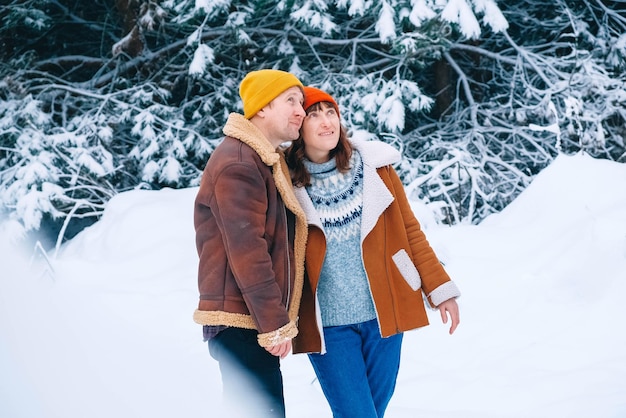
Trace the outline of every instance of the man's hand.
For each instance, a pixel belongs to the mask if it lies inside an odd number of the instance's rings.
[[[271,354],[275,356],[279,356],[282,360],[284,358],[291,352],[292,348],[292,344],[291,339],[290,339],[278,344],[271,347],[266,347],[266,350]]]
[[[449,314],[451,321],[451,326],[449,332],[451,336],[455,330],[460,322],[459,309],[458,305],[455,298],[451,298],[442,303],[437,307],[439,310],[444,324],[447,324]]]

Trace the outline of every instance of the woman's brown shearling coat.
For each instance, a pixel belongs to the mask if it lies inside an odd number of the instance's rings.
[[[383,337],[428,325],[423,294],[427,295],[430,305],[435,306],[452,297],[458,297],[460,293],[444,269],[428,241],[412,211],[398,175],[390,165],[399,159],[398,152],[386,143],[369,142],[353,142],[353,146],[361,153],[364,166],[364,196],[362,221],[362,251],[364,263],[377,314],[380,330]],[[298,325],[300,332],[294,341],[294,352],[325,352],[316,310],[315,294],[324,258],[326,243],[320,220],[304,188],[296,188],[296,195],[304,210],[309,223],[309,232],[305,259],[306,273]],[[403,249],[408,253],[421,277],[421,287],[414,291],[409,285],[392,260],[392,255]]]

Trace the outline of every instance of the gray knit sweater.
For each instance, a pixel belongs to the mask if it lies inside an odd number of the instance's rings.
[[[377,318],[362,260],[361,243],[361,219],[363,200],[363,164],[359,153],[354,149],[351,161],[351,169],[344,174],[337,170],[334,158],[320,165],[304,159],[305,166],[311,175],[311,185],[305,187],[322,222],[327,242],[327,249],[317,289],[323,326],[332,326],[353,324]]]

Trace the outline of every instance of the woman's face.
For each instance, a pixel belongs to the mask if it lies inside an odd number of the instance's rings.
[[[329,160],[329,153],[338,145],[340,134],[340,126],[339,115],[333,106],[324,102],[321,102],[318,110],[311,110],[304,119],[302,126],[301,133],[304,143],[305,154],[310,161],[317,163],[322,163]]]

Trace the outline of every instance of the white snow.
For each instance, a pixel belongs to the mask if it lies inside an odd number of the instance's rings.
[[[397,37],[396,32],[396,25],[394,19],[395,13],[393,8],[387,1],[382,1],[381,6],[381,10],[378,17],[376,24],[376,32],[379,34],[382,44],[389,43]]]
[[[614,418],[626,416],[626,303],[626,165],[579,156],[559,156],[508,208],[477,226],[428,226],[427,235],[464,295],[459,300],[462,322],[452,337],[436,312],[430,312],[431,326],[406,333],[397,389],[386,417],[465,418]],[[218,368],[201,339],[201,327],[191,320],[196,304],[196,256],[192,223],[195,189],[132,192],[121,193],[110,201],[102,219],[63,247],[57,258],[47,262],[43,253],[19,247],[10,222],[0,226],[0,237],[5,243],[0,248],[0,416],[10,418],[219,417],[220,381]],[[306,356],[290,355],[283,363],[288,417],[331,417]]]
[[[298,9],[290,13],[290,17],[295,21],[302,21],[307,23],[310,27],[321,30],[324,36],[329,36],[337,29],[337,25],[327,16],[326,12],[328,5],[325,1],[317,1],[307,1]],[[283,50],[287,47],[292,48],[289,42],[284,41],[280,49]]]
[[[457,23],[463,35],[470,39],[474,39],[478,38],[481,32],[480,26],[477,19],[472,10],[465,0],[450,0],[441,13],[441,17],[442,19],[452,23]]]
[[[499,8],[493,0],[474,0],[475,11],[484,14],[483,18],[483,22],[486,26],[490,26],[494,32],[501,32],[507,30],[509,26],[506,19]]]
[[[436,14],[428,5],[425,0],[412,0],[412,8],[409,17],[410,21],[417,27],[420,27],[422,23],[426,20],[435,18]]]
[[[188,72],[190,75],[197,76],[204,74],[207,66],[214,62],[214,50],[206,44],[199,44],[194,53],[194,57],[191,63],[190,63]]]

